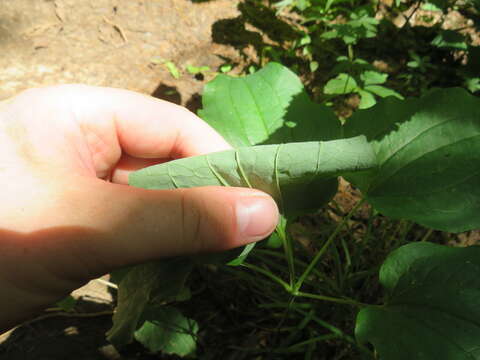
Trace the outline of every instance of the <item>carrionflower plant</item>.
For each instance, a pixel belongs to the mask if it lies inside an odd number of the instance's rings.
[[[235,146],[233,150],[178,160],[139,170],[130,176],[129,185],[151,189],[163,189],[214,185],[251,187],[263,190],[275,197],[282,214],[282,220],[273,236],[281,240],[289,266],[293,267],[294,257],[292,239],[286,234],[286,227],[296,216],[313,211],[325,205],[337,191],[337,177],[342,176],[361,190],[364,200],[385,216],[410,220],[434,229],[457,232],[480,228],[480,100],[461,89],[435,89],[420,98],[402,100],[392,97],[384,99],[370,109],[357,111],[343,126],[329,108],[311,102],[297,76],[280,64],[271,63],[259,71],[242,79],[220,75],[206,86],[200,116]],[[387,259],[380,270],[380,282],[386,289],[385,305],[364,305],[358,313],[355,332],[359,343],[372,343],[382,359],[391,360],[410,358],[430,360],[480,359],[480,251],[478,247],[454,248],[427,243],[412,243],[396,250]],[[237,265],[243,261],[254,246],[250,245],[244,249],[205,256],[167,259],[133,267],[122,272],[119,283],[118,305],[108,337],[116,345],[126,344],[135,338],[150,349],[183,356],[194,353],[197,324],[167,303],[190,298],[184,286],[186,278],[197,262],[222,262]],[[279,281],[292,296],[302,296],[302,285],[334,238],[332,235],[314,257],[304,273],[297,277],[292,270],[290,282]],[[350,304],[349,300],[317,295],[316,299]],[[172,331],[172,321],[183,331]]]

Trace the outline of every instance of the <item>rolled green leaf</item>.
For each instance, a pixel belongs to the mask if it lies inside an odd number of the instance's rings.
[[[278,203],[283,213],[292,214],[317,208],[323,204],[325,199],[320,187],[325,179],[332,178],[345,174],[370,169],[376,165],[376,158],[372,148],[363,135],[355,138],[322,142],[308,142],[253,146],[199,156],[181,159],[143,169],[130,175],[130,185],[148,189],[163,189],[186,188],[202,186],[227,186],[256,188],[270,194]]]

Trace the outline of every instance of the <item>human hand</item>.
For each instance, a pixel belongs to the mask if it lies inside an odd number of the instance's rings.
[[[212,187],[154,191],[126,186],[129,172],[140,168],[172,159],[228,149],[229,145],[210,127],[191,113],[179,106],[125,90],[77,85],[63,85],[54,87],[28,90],[9,100],[0,103],[0,186],[2,194],[0,208],[0,309],[0,333],[61,298],[90,280],[119,267],[168,256],[201,252],[225,250],[262,239],[274,230],[279,212],[275,203],[267,194],[251,189]]]

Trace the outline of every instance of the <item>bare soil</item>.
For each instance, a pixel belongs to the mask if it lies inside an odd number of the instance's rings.
[[[224,61],[221,57],[234,57],[236,53],[230,47],[213,43],[211,29],[214,22],[220,19],[236,17],[237,13],[237,0],[98,0],[3,0],[0,10],[0,46],[2,53],[0,60],[0,100],[11,96],[27,88],[65,83],[78,83],[125,88],[144,93],[168,97],[172,100],[185,104],[202,89],[205,79],[200,81],[183,70],[187,65],[208,66],[215,71]],[[161,61],[172,61],[182,72],[180,79],[175,80]]]

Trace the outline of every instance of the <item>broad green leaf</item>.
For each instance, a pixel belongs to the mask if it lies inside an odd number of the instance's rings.
[[[345,124],[345,135],[349,137],[364,134],[373,146],[378,159],[378,167],[366,173],[352,175],[347,178],[358,187],[377,210],[390,217],[409,219],[433,228],[453,232],[457,232],[480,228],[480,136],[480,99],[469,94],[466,90],[455,88],[451,89],[438,89],[430,92],[421,98],[408,99],[403,101],[390,97],[381,101],[373,108],[357,111]]]
[[[364,90],[384,98],[385,97],[393,96],[399,99],[403,99],[403,98],[400,94],[393,90],[380,85],[369,85],[364,87]]]
[[[375,17],[370,16],[369,12],[362,8],[358,8],[356,12],[355,11],[350,13],[350,20],[343,24],[331,24],[330,26],[333,30],[322,33],[321,38],[326,39],[330,39],[339,38],[343,40],[346,45],[351,45],[357,43],[358,40],[365,38],[370,38],[375,36],[377,32],[377,26],[379,22]]]
[[[164,306],[149,309],[143,316],[144,322],[142,326],[135,333],[135,339],[144,345],[146,348],[155,353],[160,352],[167,354],[174,354],[182,357],[190,355],[194,353],[196,349],[196,337],[199,327],[195,321],[184,316],[176,308],[169,306]]]
[[[363,136],[350,139],[336,140],[324,142],[313,142],[291,143],[276,145],[260,145],[176,160],[142,169],[130,175],[130,185],[148,189],[164,189],[185,188],[201,186],[221,186],[250,187],[261,190],[271,195],[277,202],[284,213],[297,213],[316,208],[325,202],[325,195],[321,187],[325,179],[352,172],[368,169],[376,165],[376,160],[372,150]]]
[[[311,102],[299,78],[287,68],[277,63],[269,63],[266,67],[246,77],[238,78],[220,75],[214,80],[206,85],[202,99],[203,109],[199,111],[199,115],[225,138],[232,146],[237,147],[264,144],[275,144],[291,142],[329,140],[340,138],[341,130],[340,122],[329,108]]]
[[[383,306],[369,306],[361,310],[357,317],[355,333],[360,343],[370,342],[374,345],[382,360],[402,360],[406,359],[425,360],[480,360],[480,247],[455,248],[429,243],[413,243],[402,247],[391,253],[380,270],[380,281],[387,291],[387,300]]]
[[[324,88],[324,94],[339,95],[346,94],[354,92],[357,88],[357,84],[354,78],[349,75],[345,73],[341,73],[334,78],[328,81]]]
[[[360,78],[365,86],[368,85],[382,84],[385,83],[388,77],[388,74],[381,73],[376,71],[366,71],[360,74]]]
[[[465,85],[470,92],[472,92],[472,93],[480,90],[480,77],[475,77],[477,78],[469,78],[465,80]]]
[[[372,107],[376,102],[374,95],[371,93],[370,92],[359,89],[358,88],[358,93],[360,96],[360,100],[359,109],[364,109]]]
[[[118,295],[118,302],[116,310],[113,317],[113,325],[107,334],[108,340],[117,346],[121,346],[130,343],[133,339],[134,332],[140,324],[140,320],[143,314],[151,304],[175,300],[180,296],[184,296],[184,285],[186,277],[191,271],[193,264],[188,258],[173,258],[141,265],[133,267],[121,280],[119,284]]]

